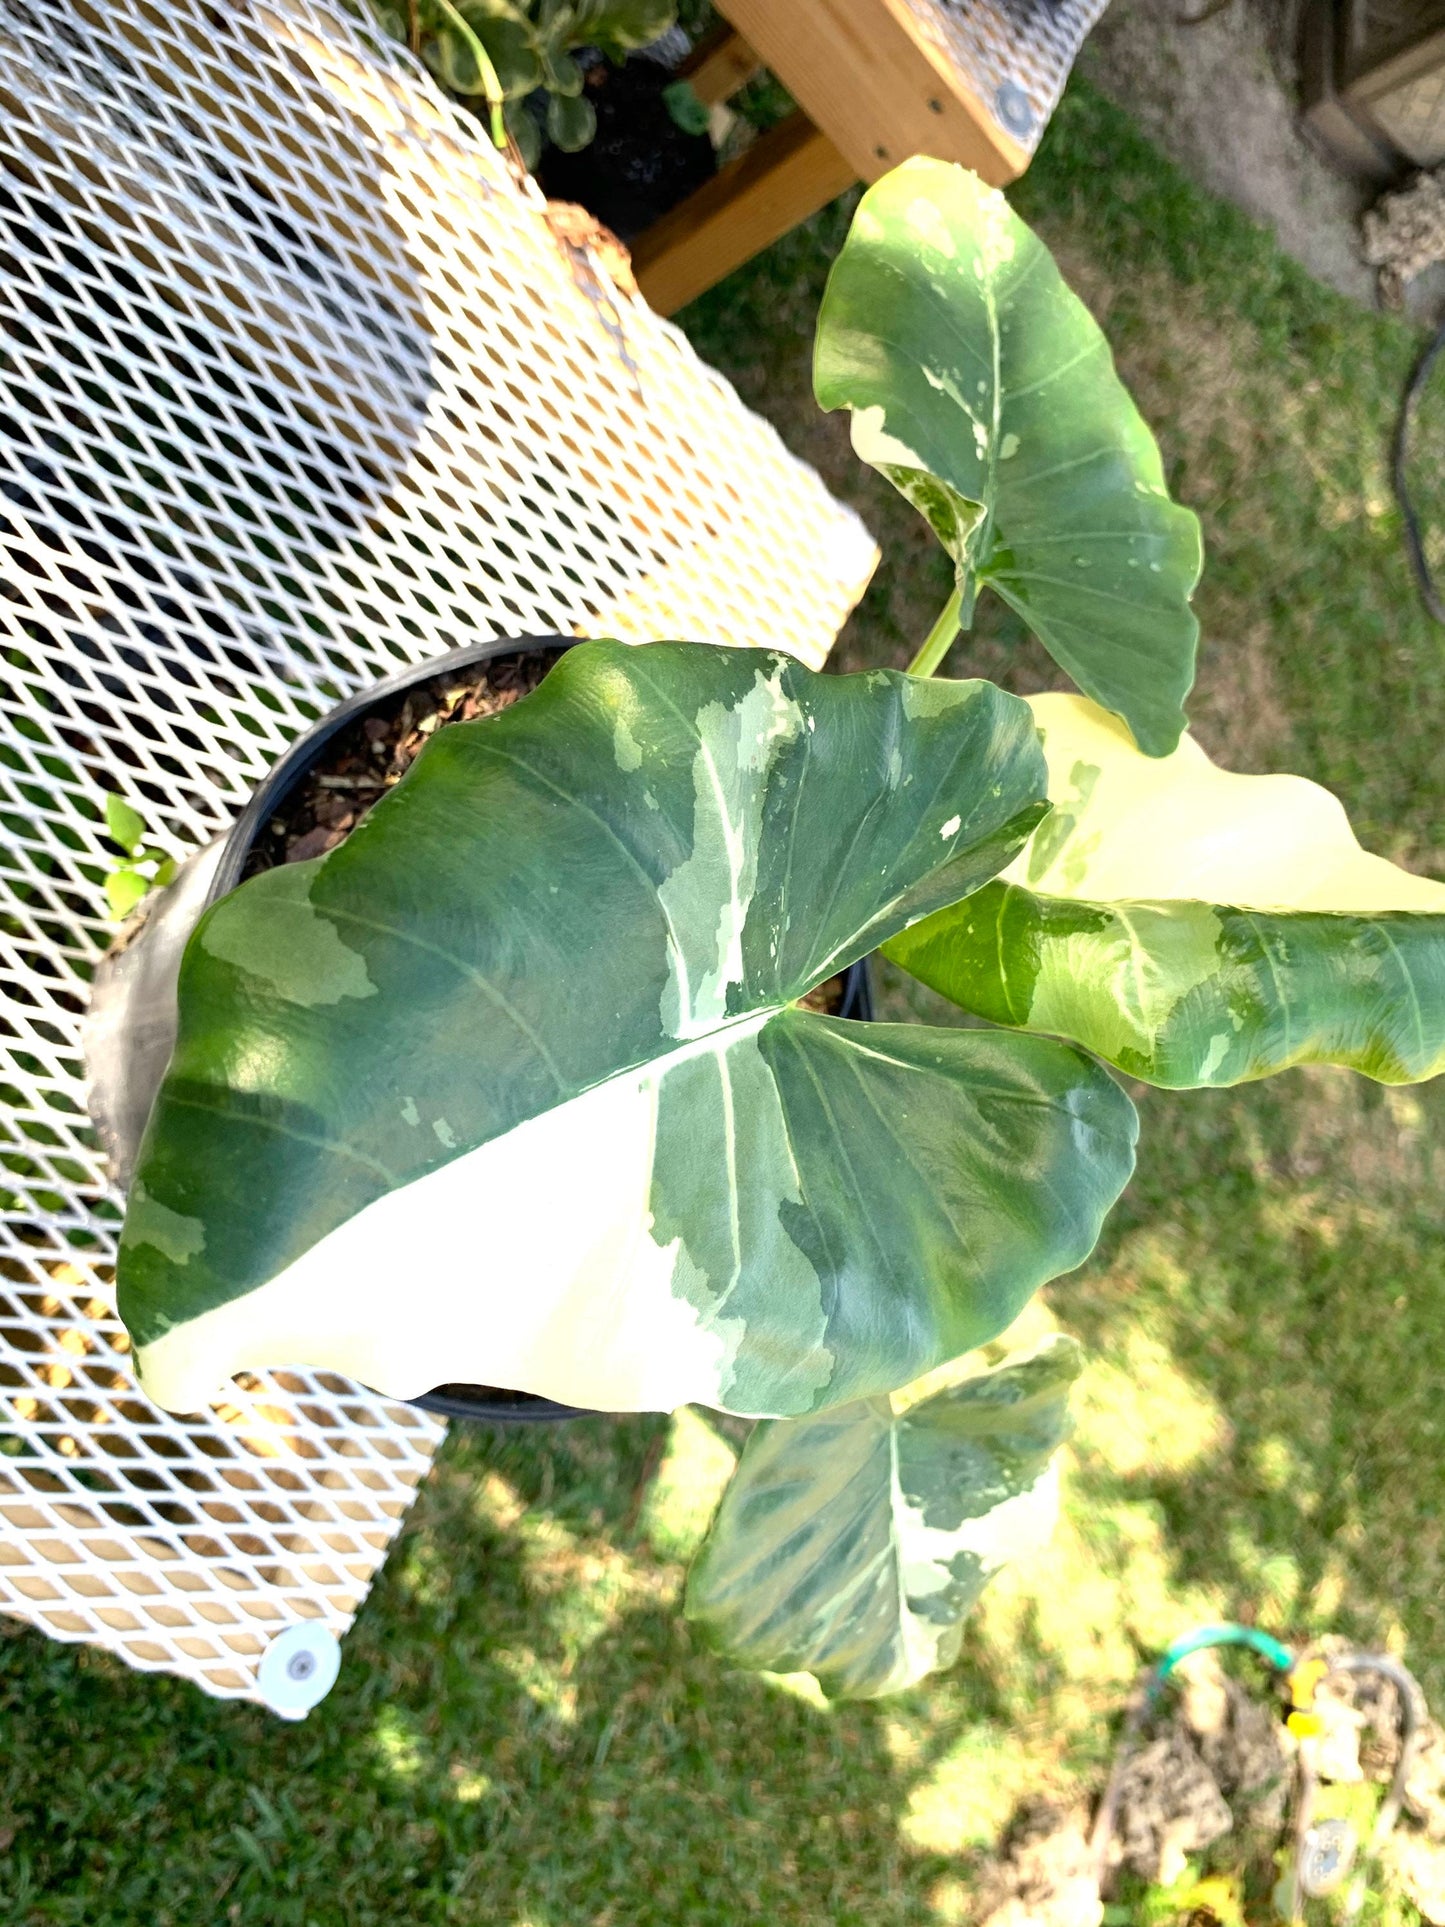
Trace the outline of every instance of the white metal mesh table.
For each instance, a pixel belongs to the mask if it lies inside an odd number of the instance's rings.
[[[364,1597],[442,1433],[435,1420],[327,1373],[284,1371],[238,1381],[230,1402],[185,1420],[158,1413],[136,1390],[109,1287],[120,1210],[86,1120],[79,1031],[91,967],[105,943],[103,794],[120,791],[177,854],[210,840],[286,742],[342,693],[477,636],[553,632],[770,644],[819,663],[877,560],[865,530],[663,323],[550,231],[542,204],[400,51],[324,0],[258,5],[0,0],[0,1142],[0,1611],[224,1694],[281,1704],[263,1662],[301,1627],[341,1635]]]

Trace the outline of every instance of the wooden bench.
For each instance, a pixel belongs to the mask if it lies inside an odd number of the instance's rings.
[[[1069,0],[1011,19],[1014,0],[910,0],[720,0],[727,23],[682,71],[706,105],[724,102],[765,66],[798,102],[797,111],[766,133],[633,244],[633,261],[639,284],[654,309],[670,315],[859,180],[870,182],[910,155],[922,152],[969,167],[992,184],[1003,185],[1023,173],[1085,34],[1103,9],[1103,0]]]

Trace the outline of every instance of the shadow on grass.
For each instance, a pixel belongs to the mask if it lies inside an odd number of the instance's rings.
[[[1366,1644],[1402,1643],[1434,1703],[1445,1702],[1445,1565],[1442,1559],[1440,1362],[1445,1346],[1445,1224],[1437,1189],[1444,1108],[1437,1090],[1391,1092],[1339,1073],[1301,1072],[1244,1092],[1148,1095],[1140,1172],[1088,1273],[1053,1290],[1056,1309],[1094,1354],[1094,1382],[1078,1444],[1074,1502],[1084,1516],[1136,1504],[1156,1509],[1177,1587],[1207,1589],[1227,1613],[1305,1637],[1332,1628]]]
[[[947,1860],[905,1851],[898,1829],[910,1786],[957,1721],[931,1711],[926,1742],[903,1759],[891,1731],[911,1705],[821,1710],[697,1651],[677,1608],[679,1571],[626,1532],[649,1441],[666,1422],[638,1418],[501,1436],[455,1432],[347,1646],[339,1685],[304,1725],[290,1729],[253,1708],[212,1704],[174,1680],[131,1676],[105,1657],[19,1634],[0,1641],[0,1841],[0,1917],[11,1927],[161,1927],[235,1921],[270,1927],[476,1922],[571,1927],[580,1922],[929,1921],[926,1889]],[[959,1711],[987,1706],[987,1692],[969,1693],[966,1672],[947,1692]]]
[[[703,1923],[928,1923],[970,1920],[970,1873],[1015,1810],[1042,1793],[1066,1800],[1098,1787],[1123,1693],[1139,1660],[1198,1617],[1241,1616],[1293,1637],[1335,1629],[1367,1643],[1399,1642],[1438,1703],[1445,1695],[1435,1389],[1445,1297],[1430,1120],[1418,1094],[1385,1094],[1351,1079],[1297,1076],[1243,1093],[1145,1099],[1141,1170],[1094,1261],[1051,1292],[1056,1315],[1090,1345],[1063,1525],[1053,1544],[986,1594],[957,1669],[892,1702],[823,1710],[700,1651],[679,1612],[680,1563],[638,1491],[667,1420],[590,1421],[527,1432],[455,1431],[350,1639],[339,1686],[300,1728],[24,1633],[1,1639],[0,1918],[12,1927],[184,1927],[198,1921],[273,1927]]]

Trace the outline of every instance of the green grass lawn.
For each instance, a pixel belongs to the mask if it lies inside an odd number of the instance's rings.
[[[1341,1074],[1299,1072],[1233,1093],[1143,1094],[1141,1167],[1091,1263],[1049,1292],[1053,1315],[1091,1350],[1056,1541],[987,1594],[955,1670],[892,1702],[827,1710],[786,1686],[740,1674],[699,1650],[678,1615],[682,1562],[729,1452],[698,1418],[593,1421],[529,1433],[454,1432],[348,1644],[339,1686],[299,1728],[0,1623],[0,1927],[440,1927],[733,1927],[742,1922],[862,1927],[968,1922],[975,1859],[1025,1799],[1078,1797],[1097,1786],[1124,1690],[1144,1656],[1202,1616],[1251,1618],[1290,1639],[1332,1629],[1400,1651],[1445,1708],[1445,1574],[1440,1517],[1445,1097],[1435,1088],[1391,1093]],[[1387,437],[1415,340],[1401,325],[1363,315],[1306,280],[1245,219],[1191,191],[1112,107],[1073,91],[1015,198],[1098,314],[1164,451],[1173,489],[1203,516],[1207,546],[1197,733],[1223,761],[1309,773],[1338,790],[1367,844],[1409,865],[1445,872],[1445,637],[1417,609],[1387,483]],[[905,663],[946,597],[948,569],[909,509],[853,461],[840,423],[817,416],[807,386],[813,314],[847,211],[835,208],[732,279],[683,318],[697,345],[871,523],[886,560],[839,649],[845,666]],[[1006,616],[989,612],[950,665],[1028,691],[1049,681],[1048,664]],[[1445,459],[1422,462],[1422,506],[1445,529]],[[668,1438],[660,1484],[638,1482],[658,1436]],[[1445,405],[1419,424],[1445,457]],[[890,1013],[930,1001],[889,982]]]

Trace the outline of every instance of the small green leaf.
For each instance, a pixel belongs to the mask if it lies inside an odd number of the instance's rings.
[[[677,22],[676,0],[578,0],[575,44],[595,45],[610,58],[619,62],[630,52],[653,44]]]
[[[678,80],[663,90],[662,99],[673,122],[684,132],[694,136],[707,134],[710,123],[709,109],[687,80]]]
[[[155,855],[159,857],[153,876],[154,887],[162,888],[170,884],[174,879],[178,870],[177,859],[156,851]]]
[[[521,101],[543,82],[542,65],[530,21],[507,14],[482,15],[463,8],[494,66],[505,100]]]
[[[596,114],[591,102],[584,98],[572,98],[552,92],[547,99],[546,130],[548,139],[559,149],[569,152],[583,149],[593,138],[596,131]]]
[[[138,853],[145,831],[145,822],[140,813],[116,794],[107,794],[104,805],[107,830],[111,839],[129,855],[134,856]]]
[[[436,79],[451,92],[466,97],[481,90],[481,75],[474,54],[465,37],[447,22],[441,22],[423,37],[421,44],[422,58]]]
[[[104,888],[112,917],[119,921],[126,918],[137,906],[147,893],[149,885],[145,877],[130,867],[121,867],[111,872],[105,877]]]
[[[1125,719],[1146,754],[1168,754],[1184,729],[1183,700],[1192,684],[1198,625],[1188,604],[1202,565],[1195,515],[1170,501],[1156,444],[1115,372],[1108,344],[1087,310],[1066,286],[1046,248],[996,193],[960,167],[920,157],[900,165],[865,193],[827,285],[816,334],[815,389],[821,406],[852,410],[852,444],[918,508],[952,557],[967,609],[976,583],[990,586],[1019,614],[1082,690]]]
[[[540,159],[543,147],[542,133],[536,118],[528,105],[523,100],[508,100],[505,112],[505,126],[516,146],[524,164],[530,170],[535,170]]]
[[[808,1671],[835,1697],[873,1697],[900,1690],[956,1658],[964,1618],[999,1567],[1047,1540],[1057,1508],[1052,1456],[1068,1434],[1067,1399],[1081,1362],[1076,1343],[1059,1335],[1029,1354],[942,1390],[898,1415],[888,1399],[862,1400],[816,1417],[762,1423],[751,1435],[687,1585],[686,1612],[726,1654],[754,1668],[781,1673]]]
[[[371,12],[381,30],[391,38],[405,44],[408,38],[408,24],[404,10],[380,0],[370,0]]]
[[[487,82],[467,32],[475,36],[492,65],[505,100],[522,99],[540,83],[542,72],[531,21],[508,7],[496,7],[472,1],[452,9],[454,18],[442,11],[430,18],[422,46],[423,58],[445,87],[466,99],[485,94]]]
[[[886,947],[891,959],[962,1007],[994,1022],[1068,1037],[1144,1081],[1175,1088],[1230,1085],[1302,1064],[1342,1065],[1390,1084],[1417,1081],[1445,1072],[1445,884],[1410,874],[1361,849],[1336,798],[1298,776],[1244,776],[1216,768],[1188,735],[1167,759],[1145,758],[1115,719],[1082,698],[1055,694],[1030,699],[1043,733],[1054,810],[1003,878],[894,937]]]

